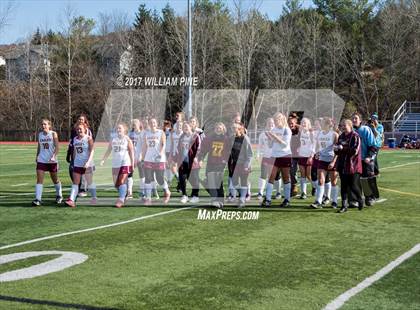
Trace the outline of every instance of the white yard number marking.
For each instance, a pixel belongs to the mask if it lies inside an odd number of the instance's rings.
[[[63,270],[72,266],[83,263],[89,257],[81,253],[60,251],[37,251],[35,252],[24,252],[5,255],[0,256],[0,265],[29,258],[48,255],[61,255],[60,257],[29,267],[11,271],[2,273],[0,275],[0,282],[6,282],[32,278]]]

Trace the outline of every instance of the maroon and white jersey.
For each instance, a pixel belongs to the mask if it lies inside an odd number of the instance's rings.
[[[143,141],[143,131],[136,131],[132,130],[129,132],[129,136],[133,144],[134,150],[134,156],[136,160],[138,159],[141,152]]]
[[[181,155],[183,160],[187,159],[188,161],[188,154],[191,147],[193,136],[193,134],[189,135],[185,134],[183,134],[179,140],[179,145],[181,149]]]
[[[113,138],[111,142],[112,148],[112,167],[115,168],[119,168],[125,166],[131,166],[131,160],[129,154],[128,146],[129,142],[129,137],[125,135],[121,137],[117,136]]]
[[[333,160],[334,156],[334,152],[333,147],[335,141],[336,133],[332,130],[328,130],[330,131],[320,131],[317,138],[319,157],[320,161],[330,162]]]
[[[73,144],[75,156],[74,157],[74,166],[77,167],[84,167],[88,161],[90,155],[89,150],[89,136],[85,135],[82,139],[77,136],[73,139]],[[92,168],[93,164],[91,161],[88,166]]]
[[[312,133],[308,130],[302,130],[300,133],[300,142],[299,153],[299,157],[305,157],[303,158],[309,157],[313,155],[315,151],[315,141],[313,133]]]
[[[272,154],[272,149],[273,141],[267,137],[266,131],[265,131],[261,133],[260,133],[258,141],[258,155],[264,158],[270,158]]]
[[[182,132],[173,131],[171,135],[172,141],[172,156],[176,156],[178,152],[178,145],[180,137],[182,134]]]
[[[54,131],[48,131],[50,132],[46,133],[43,131],[41,131],[38,136],[39,149],[40,149],[39,153],[37,157],[37,162],[42,163],[58,163],[57,159],[54,155],[55,150],[54,139]]]
[[[161,148],[165,149],[165,145],[162,145],[162,135],[166,134],[162,131],[162,130],[158,129],[154,132],[150,131],[151,130],[146,131],[144,135],[145,137],[146,148],[147,148],[145,155],[144,161],[147,162],[166,162],[166,156],[165,152],[161,153]]]

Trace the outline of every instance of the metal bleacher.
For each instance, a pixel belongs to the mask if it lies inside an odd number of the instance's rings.
[[[420,102],[416,102],[404,101],[404,102],[393,116],[393,123],[392,121],[393,128],[393,132],[398,133],[409,133],[417,135],[420,130]]]

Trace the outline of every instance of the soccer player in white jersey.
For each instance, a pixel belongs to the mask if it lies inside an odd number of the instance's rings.
[[[266,126],[264,131],[259,135],[258,143],[257,156],[258,159],[261,159],[260,176],[258,183],[258,188],[259,190],[257,196],[258,200],[263,200],[263,195],[265,188],[266,182],[270,174],[271,174],[271,170],[273,166],[273,161],[271,160],[272,146],[272,140],[268,136],[267,131],[271,131],[275,127],[274,118],[268,118],[266,122]],[[276,180],[275,184],[279,184],[281,182],[278,180]],[[277,194],[278,196],[280,191],[277,187]]]
[[[110,142],[101,162],[101,167],[112,152],[112,171],[113,181],[115,185],[119,192],[119,197],[116,202],[115,207],[119,208],[123,207],[126,198],[127,192],[127,182],[128,174],[133,171],[134,165],[134,148],[132,143],[130,139],[127,135],[127,127],[124,123],[117,124],[116,131],[117,135]]]
[[[78,194],[80,181],[84,174],[87,185],[92,197],[91,204],[96,204],[96,186],[93,182],[93,171],[94,167],[93,160],[93,149],[94,143],[92,137],[88,133],[88,127],[84,124],[80,124],[76,126],[77,136],[73,138],[72,144],[73,148],[73,171],[72,182],[73,182],[69,198],[64,203],[72,208],[76,207],[75,201]]]
[[[179,181],[182,194],[181,203],[186,203],[189,201],[192,203],[199,203],[199,172],[200,166],[197,157],[198,152],[200,151],[201,141],[198,133],[192,131],[191,125],[187,122],[183,122],[183,134],[179,137],[179,142],[177,146],[178,150],[176,159],[175,159],[179,167]],[[188,198],[186,185],[188,180],[192,188],[191,199]]]
[[[58,162],[57,157],[59,150],[59,142],[57,133],[51,129],[51,122],[47,119],[42,119],[42,131],[38,135],[38,144],[36,158],[37,167],[36,168],[37,179],[35,189],[35,198],[32,202],[32,206],[40,206],[42,202],[43,183],[45,172],[49,172],[55,187],[56,193],[56,203],[60,204],[62,200],[62,187],[58,177]]]
[[[164,189],[164,203],[168,202],[171,194],[167,183],[164,177],[166,158],[165,148],[166,140],[165,133],[160,129],[158,129],[157,119],[153,118],[149,120],[150,130],[146,131],[144,135],[144,140],[142,150],[142,157],[144,161],[145,177],[145,190],[146,194],[145,201],[146,206],[151,204],[152,182],[156,179],[157,183]]]
[[[333,146],[338,142],[338,134],[332,129],[333,125],[331,118],[327,117],[324,117],[321,122],[321,131],[318,133],[316,147],[316,152],[315,156],[318,160],[317,167],[317,173],[318,185],[316,193],[316,201],[309,206],[316,209],[322,208],[322,202],[325,188],[324,186],[327,173],[330,177],[331,182],[332,206],[337,209],[338,190],[337,185],[337,176],[338,176],[335,165],[335,156]]]
[[[317,174],[318,160],[315,155],[314,157],[313,155],[312,161],[311,174],[312,192],[312,196],[315,196],[318,183],[317,178]],[[319,118],[320,119],[315,119],[312,127],[313,131],[315,147],[317,144],[317,139],[318,135],[321,130],[321,119]]]
[[[133,144],[134,150],[134,156],[136,165],[138,168],[140,183],[139,187],[140,189],[140,194],[143,198],[144,190],[144,173],[141,165],[138,165],[138,161],[140,160],[141,150],[143,138],[143,125],[139,119],[133,119],[131,125],[132,125],[131,129],[128,134],[129,137]],[[127,199],[133,198],[133,175],[134,171],[128,174],[127,185]]]
[[[170,163],[170,155],[172,148],[172,143],[171,136],[173,132],[173,129],[171,121],[167,120],[166,119],[163,123],[163,130],[165,134],[166,142],[165,147],[165,151],[167,162],[165,167],[165,171],[164,176],[168,181],[173,179]],[[172,182],[168,182],[169,185]]]
[[[184,121],[178,120],[175,124],[170,136],[171,142],[171,149],[169,158],[167,158],[167,162],[170,167],[170,175],[168,172],[167,178],[168,184],[171,184],[174,176],[179,180],[178,167],[177,162],[178,150],[178,146],[180,137],[183,133],[183,125]],[[181,190],[179,182],[178,181],[177,189]]]
[[[299,143],[298,153],[299,157],[298,161],[301,178],[300,179],[301,192],[300,199],[307,199],[307,190],[306,192],[307,184],[307,179],[310,183],[311,179],[311,172],[312,162],[313,156],[315,152],[315,139],[310,120],[307,118],[303,118],[299,130],[299,137],[300,145]]]
[[[266,196],[262,203],[263,208],[271,206],[271,201],[273,186],[278,171],[280,171],[282,176],[285,198],[280,207],[287,207],[290,205],[291,187],[290,178],[291,156],[292,154],[290,144],[292,134],[287,122],[287,119],[284,114],[279,112],[274,115],[275,128],[271,131],[267,133],[272,142],[272,154],[273,168],[267,184],[266,192]]]

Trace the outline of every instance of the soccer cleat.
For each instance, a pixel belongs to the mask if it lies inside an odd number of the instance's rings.
[[[261,193],[258,193],[257,195],[257,199],[260,201],[264,200],[263,199],[263,197]]]
[[[306,199],[307,197],[308,196],[304,193],[302,193],[299,197],[299,199]]]
[[[315,196],[316,192],[316,188],[314,187],[313,187],[311,192],[311,196]]]
[[[219,202],[217,200],[213,200],[212,202],[211,200],[211,206],[217,208],[219,208]]]
[[[163,201],[165,204],[168,203],[171,196],[171,192],[169,191],[168,191],[164,193],[164,199]]]
[[[245,200],[248,201],[252,200],[251,199],[251,195],[248,193],[247,192]]]
[[[285,198],[280,206],[281,208],[285,208],[290,206],[290,204],[289,200],[286,199]]]
[[[69,198],[65,201],[65,203],[66,205],[72,208],[75,208],[76,206],[74,201]]]
[[[34,199],[32,202],[32,206],[41,206],[41,201],[37,199]]]
[[[310,206],[310,208],[317,209],[321,209],[323,208],[321,203],[320,203],[316,201],[317,202],[312,203]]]
[[[144,205],[148,206],[152,205],[152,201],[151,198],[145,198],[144,201]]]
[[[271,205],[271,200],[266,200],[268,199],[264,198],[261,204],[261,207],[270,207]]]
[[[130,193],[129,195],[128,193],[125,199],[127,200],[130,199],[133,199],[133,195]]]
[[[240,200],[238,206],[238,208],[242,208],[245,207],[245,200],[241,199]]]
[[[90,202],[91,205],[96,205],[97,203],[97,198],[93,197]]]
[[[87,195],[88,194],[84,191],[80,191],[78,194],[78,197],[86,197]]]
[[[117,199],[116,204],[115,202],[115,207],[118,208],[122,208],[124,205],[124,201],[120,199]]]
[[[214,200],[211,202],[211,206],[216,207],[214,208],[222,209],[223,207],[223,202],[222,202],[218,200]]]
[[[363,201],[360,201],[358,204],[358,210],[361,211],[363,210],[364,204],[363,206]]]
[[[341,207],[337,212],[338,213],[343,213],[347,212],[347,207],[343,206],[345,207]]]
[[[331,200],[327,197],[325,195],[322,201],[322,205],[328,205],[330,201]]]
[[[336,202],[332,202],[332,204],[331,204],[333,209],[337,209],[337,203]]]
[[[55,199],[56,204],[61,204],[63,199],[61,196],[56,196],[56,201]]]
[[[372,201],[374,200],[368,197],[365,199],[365,202],[366,206],[370,207],[371,206],[372,206],[374,202]]]
[[[235,199],[235,197],[229,194],[229,196],[227,198],[228,202],[233,202]]]
[[[350,208],[354,208],[359,207],[359,203],[357,202],[350,202],[349,205]]]
[[[185,195],[183,195],[181,199],[180,198],[180,202],[183,204],[186,204],[188,201],[188,197]]]
[[[277,200],[279,200],[283,197],[282,196],[280,192],[277,192],[275,196],[276,201]]]
[[[195,196],[193,196],[190,200],[191,203],[199,203],[200,200],[199,197]]]

